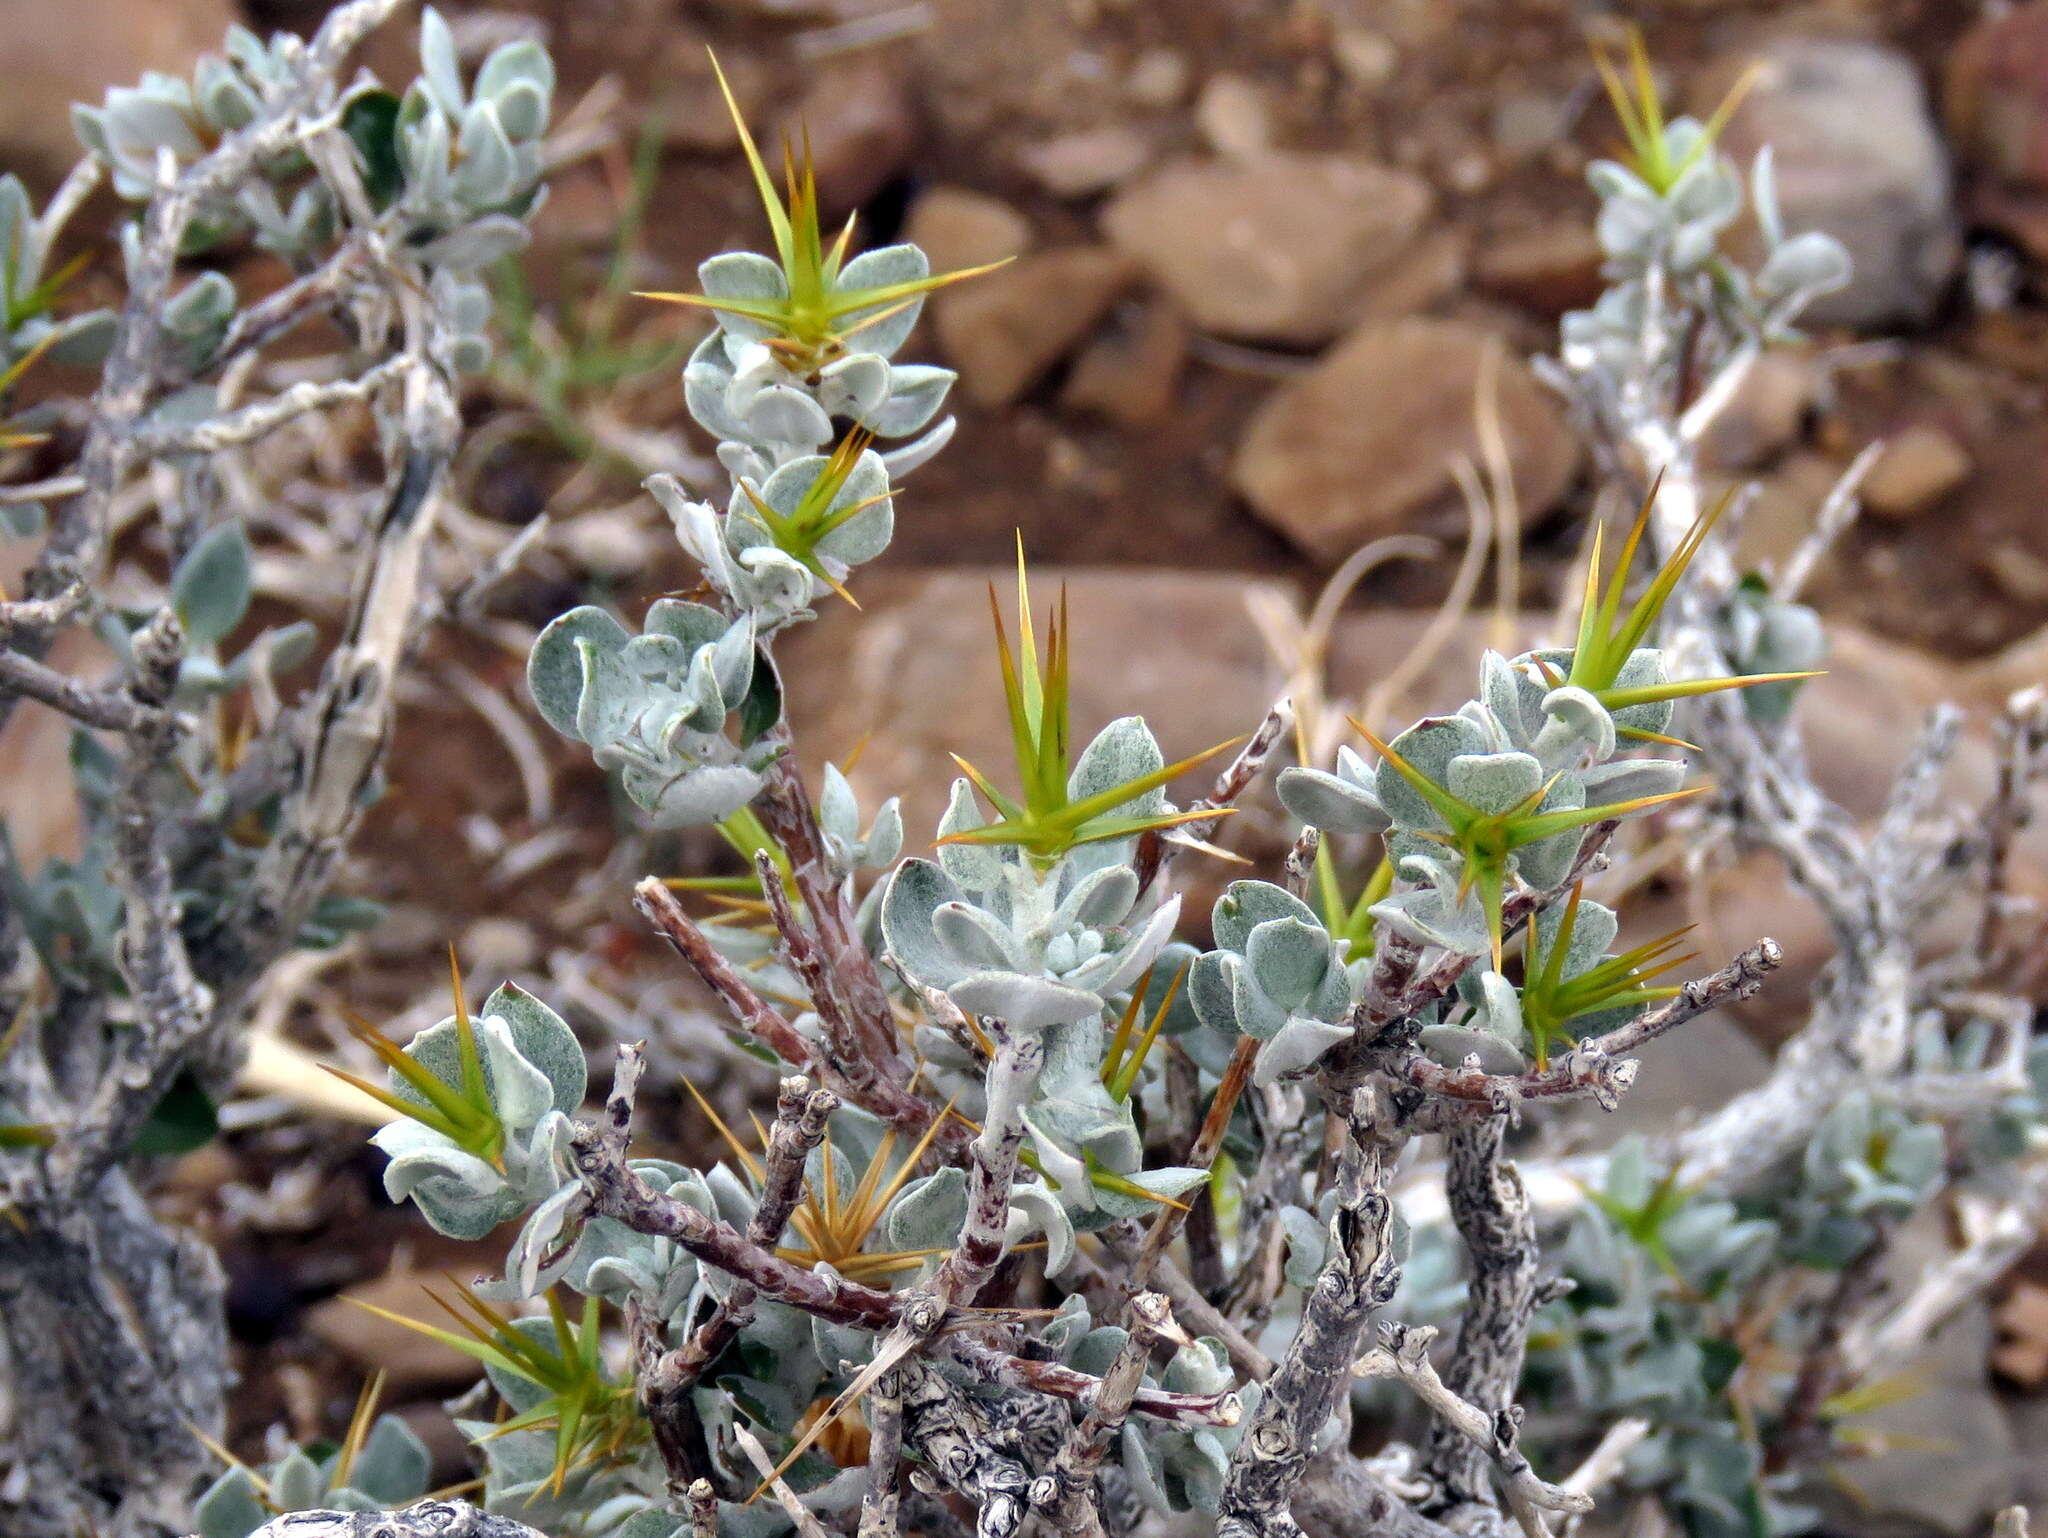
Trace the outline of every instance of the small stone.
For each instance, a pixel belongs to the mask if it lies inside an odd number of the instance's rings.
[[[1864,510],[1885,519],[1905,520],[1932,509],[1969,477],[1974,464],[1967,450],[1949,432],[1934,424],[1919,423],[1890,438],[1860,489]]]
[[[1391,80],[1399,65],[1399,53],[1395,44],[1383,33],[1368,27],[1356,25],[1339,25],[1331,36],[1331,54],[1340,72],[1354,85],[1369,91],[1376,90]]]
[[[934,306],[938,337],[950,363],[961,372],[960,388],[977,406],[994,407],[1014,400],[1093,329],[1136,273],[1129,259],[1107,248],[1075,246],[1027,255],[1006,267],[940,293]]]
[[[1509,96],[1498,103],[1493,111],[1491,127],[1494,148],[1504,158],[1513,162],[1526,161],[1550,149],[1564,138],[1574,109],[1570,95],[1526,92]]]
[[[738,154],[742,143],[707,55],[703,34],[681,26],[663,33],[660,49],[645,67],[650,71],[641,121],[655,123],[665,146],[688,153],[707,155]],[[776,77],[767,64],[748,52],[728,52],[721,55],[721,66],[733,95],[748,122],[761,122],[780,102]]]
[[[1951,50],[1945,71],[1943,108],[1951,141],[1964,161],[2016,187],[2048,190],[2048,3],[2038,0],[1997,14],[1985,13]]]
[[[1813,396],[1814,380],[1811,362],[1793,351],[1775,350],[1761,354],[1748,370],[1735,394],[1710,425],[1701,444],[1702,463],[1714,469],[1755,469],[1777,456],[1797,439]]]
[[[1470,233],[1459,225],[1447,225],[1424,232],[1376,275],[1371,288],[1357,308],[1357,321],[1401,318],[1430,310],[1462,287],[1470,264]]]
[[[1492,185],[1495,177],[1495,165],[1483,149],[1471,147],[1454,154],[1444,165],[1443,178],[1454,191],[1467,196],[1476,195]]]
[[[470,974],[480,977],[507,976],[524,971],[535,964],[541,953],[541,941],[533,926],[519,919],[497,915],[487,915],[471,922],[464,933],[460,948]]]
[[[1600,272],[1605,256],[1590,225],[1579,219],[1548,226],[1501,236],[1483,242],[1475,260],[1474,279],[1480,290],[1554,320],[1570,310],[1590,307],[1605,286]]]
[[[1102,491],[1100,471],[1081,444],[1067,436],[1056,433],[1047,441],[1044,461],[1043,484],[1048,492],[1056,496],[1075,495],[1100,495]]]
[[[1951,702],[1970,708],[1982,700],[1969,675],[1946,658],[1884,638],[1844,621],[1830,620],[1826,627],[1829,649],[1822,676],[1803,686],[1797,711],[1814,781],[1854,818],[1865,822],[1881,814],[1916,734],[1898,729],[1898,722],[1919,723],[1938,703]],[[1959,790],[1973,797],[1991,788],[1991,756],[1980,734],[1973,733],[1957,754],[1954,775]]]
[[[985,265],[1022,255],[1031,245],[1033,229],[1024,215],[998,197],[960,187],[940,184],[923,192],[912,205],[902,237],[925,250],[934,272],[947,272]]]
[[[1861,1460],[1827,1500],[1826,1528],[1837,1530],[1853,1525],[1860,1531],[1916,1531],[1946,1538],[1969,1538],[1987,1530],[1994,1513],[2012,1502],[2017,1471],[2031,1460],[2015,1442],[2013,1428],[1988,1380],[1987,1364],[1995,1336],[1984,1303],[1974,1301],[1957,1310],[1900,1372],[1917,1390],[1857,1415],[1856,1427],[1885,1449],[1883,1456]],[[1900,1294],[1929,1273],[1925,1269],[1898,1277],[1893,1291]]]
[[[1184,98],[1188,89],[1190,70],[1185,55],[1171,48],[1160,47],[1147,50],[1135,61],[1125,79],[1124,90],[1135,104],[1157,110],[1164,110],[1177,106]]]
[[[2001,700],[2022,689],[2039,686],[2048,676],[2048,625],[2045,625],[1971,667],[1971,677],[1981,693],[1990,699]],[[2036,824],[2048,835],[2048,819]]]
[[[1170,300],[1162,298],[1121,306],[1097,332],[1075,362],[1061,394],[1061,405],[1069,411],[1093,413],[1125,427],[1151,426],[1165,419],[1171,413],[1191,334],[1186,318]]]
[[[1270,150],[1273,145],[1273,125],[1265,91],[1254,81],[1240,74],[1225,72],[1212,76],[1202,89],[1194,108],[1195,124],[1208,144],[1217,154],[1230,159],[1252,159]]]
[[[1740,569],[1776,572],[1812,531],[1819,509],[1846,467],[1830,456],[1811,450],[1799,450],[1783,455],[1768,474],[1754,480],[1754,493],[1742,505],[1741,521],[1735,533],[1735,556]],[[1706,476],[1703,488],[1710,499],[1751,484],[1747,474],[1723,474]],[[1839,557],[1839,546],[1822,564],[1825,572]]]
[[[77,795],[51,793],[50,786],[72,784],[73,725],[55,710],[36,709],[19,712],[0,735],[0,827],[7,828],[10,860],[24,870],[37,870],[49,858],[78,859],[85,832],[84,814]],[[80,626],[60,631],[46,662],[71,676],[95,680],[118,675],[119,665],[96,635]],[[0,540],[0,582],[10,594],[22,591],[21,578],[36,552],[37,540]]]
[[[916,128],[902,75],[876,55],[856,56],[821,69],[784,120],[779,134],[798,146],[808,140],[818,183],[820,206],[828,214],[842,215],[859,207],[902,171],[916,143]]]
[[[219,1140],[214,1139],[178,1157],[162,1177],[161,1191],[192,1199],[203,1200],[230,1184],[246,1180],[248,1173],[242,1161]]]
[[[659,529],[645,507],[632,503],[621,507],[592,509],[561,520],[552,531],[552,542],[582,570],[604,578],[617,578],[645,570],[673,537],[666,529]]]
[[[1724,148],[1745,168],[1764,145],[1772,145],[1784,225],[1791,232],[1821,230],[1843,241],[1853,262],[1849,285],[1815,302],[1802,317],[1815,324],[1868,328],[1924,322],[1942,296],[1961,254],[1946,152],[1933,122],[1917,68],[1909,57],[1883,44],[1846,38],[1785,36],[1768,43],[1757,56],[1755,84],[1724,132]],[[1748,54],[1716,71],[1702,98],[1718,101],[1752,57]]]
[[[1359,314],[1379,279],[1420,233],[1434,200],[1419,177],[1342,155],[1275,154],[1240,163],[1179,161],[1121,192],[1102,213],[1103,228],[1113,243],[1136,258],[1205,331],[1245,340],[1310,345],[1331,339]]]
[[[1967,210],[1972,221],[2003,235],[2036,264],[2048,265],[2048,194],[2028,189],[2015,189],[1985,179],[1972,188]],[[1977,299],[1977,273],[1972,274],[1973,309],[1994,314],[2012,309],[2018,278],[2023,275],[2023,268],[2004,278],[1993,276],[1994,288],[2005,290],[2002,301],[1984,302]],[[1973,248],[1970,256],[1980,263],[1987,254],[1996,260],[2005,255],[1996,245],[1980,245]]]
[[[1064,200],[1097,194],[1124,181],[1143,168],[1153,154],[1153,143],[1146,135],[1129,126],[1113,125],[1065,133],[1016,150],[1016,162],[1046,191]]]
[[[1447,507],[1455,491],[1453,466],[1459,455],[1478,458],[1474,403],[1490,352],[1498,358],[1497,388],[1501,425],[1521,516],[1534,522],[1558,503],[1578,464],[1579,446],[1552,397],[1497,336],[1465,321],[1411,319],[1363,326],[1303,377],[1274,392],[1254,416],[1231,467],[1231,480],[1262,517],[1319,560],[1335,562],[1371,539],[1400,530]]]
[[[1996,1311],[1995,1317],[2002,1339],[1993,1356],[1993,1365],[2003,1375],[2027,1387],[2037,1387],[2048,1378],[2048,1288],[2029,1281],[2020,1281]]]
[[[604,167],[592,160],[560,168],[550,176],[547,196],[533,225],[535,243],[555,255],[578,250],[610,252],[616,248],[620,235],[621,219],[617,185]]]
[[[1980,564],[2000,591],[2015,602],[2031,606],[2048,604],[2048,560],[2015,542],[2006,541],[1994,546],[1980,557]]]

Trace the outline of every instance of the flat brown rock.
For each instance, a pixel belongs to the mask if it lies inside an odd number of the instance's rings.
[[[1524,521],[1542,516],[1562,497],[1578,464],[1580,449],[1558,406],[1521,360],[1488,331],[1462,321],[1413,319],[1363,326],[1305,375],[1269,396],[1248,427],[1232,466],[1231,481],[1262,517],[1314,557],[1333,563],[1370,540],[1411,527],[1446,507],[1455,489],[1453,466],[1460,455],[1479,459],[1474,409],[1489,349],[1498,349],[1498,405],[1517,498]]]
[[[1027,255],[1003,268],[965,282],[940,294],[933,308],[938,335],[949,363],[961,372],[960,390],[977,405],[1002,406],[1020,396],[1038,377],[1083,340],[1136,275],[1132,264],[1121,254],[1103,247],[1073,246]]]
[[[1292,344],[1317,344],[1336,335],[1365,308],[1375,283],[1419,235],[1435,201],[1427,184],[1407,173],[1349,156],[1276,153],[1226,162],[1181,161],[1124,189],[1102,212],[1102,230],[1178,300],[1199,328],[1225,337]]]
[[[989,614],[988,587],[994,581],[1014,643],[1014,571],[984,568],[878,573],[855,584],[863,612],[831,607],[815,622],[790,633],[779,649],[791,694],[788,713],[809,769],[827,757],[843,761],[863,738],[874,733],[851,776],[866,806],[889,793],[902,792],[911,848],[930,837],[957,771],[948,754],[960,753],[1004,785],[1013,778],[1010,741]],[[1288,597],[1286,586],[1231,574],[1129,569],[1040,567],[1031,574],[1038,623],[1065,587],[1072,624],[1074,751],[1111,718],[1145,715],[1170,757],[1190,754],[1255,728],[1281,687],[1279,672],[1252,622],[1246,600],[1255,592]],[[1206,786],[1212,771],[1197,771],[1192,783]]]

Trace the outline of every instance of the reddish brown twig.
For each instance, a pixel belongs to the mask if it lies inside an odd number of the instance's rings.
[[[738,1025],[793,1067],[816,1075],[826,1087],[850,1103],[914,1132],[922,1132],[939,1110],[894,1079],[873,1071],[872,1059],[857,1053],[843,1060],[837,1052],[828,1057],[804,1039],[712,943],[665,884],[650,875],[635,886],[635,904],[723,1003]],[[964,1138],[964,1129],[941,1128],[940,1143],[957,1146]]]
[[[1502,1109],[1521,1100],[1590,1095],[1608,1107],[1634,1080],[1637,1065],[1624,1055],[1721,1004],[1753,996],[1766,975],[1782,962],[1782,950],[1768,937],[1751,946],[1718,972],[1683,984],[1677,995],[1607,1034],[1577,1043],[1554,1068],[1520,1075],[1493,1075],[1474,1067],[1445,1067],[1415,1052],[1396,1066],[1395,1072],[1412,1085],[1439,1097]]]
[[[1293,718],[1292,702],[1284,697],[1271,707],[1262,722],[1212,784],[1209,794],[1190,805],[1189,812],[1213,812],[1218,819],[1228,812],[1259,775]],[[1141,835],[1132,864],[1139,877],[1141,891],[1148,890],[1158,875],[1187,845],[1187,841],[1212,825],[1214,820],[1195,818],[1170,831],[1154,829]]]

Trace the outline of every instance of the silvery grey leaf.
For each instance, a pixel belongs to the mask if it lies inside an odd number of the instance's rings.
[[[1546,772],[1577,765],[1586,758],[1598,763],[1611,757],[1616,750],[1616,730],[1612,716],[1589,691],[1569,685],[1550,690],[1540,706],[1545,721],[1530,749]]]
[[[955,418],[947,417],[911,443],[887,452],[882,456],[892,479],[899,482],[911,472],[932,458],[949,442],[955,431],[957,423]]]
[[[199,1538],[245,1538],[271,1519],[271,1513],[258,1495],[250,1474],[243,1468],[231,1468],[211,1484],[195,1505],[193,1515]]]
[[[966,1173],[957,1167],[947,1167],[928,1177],[908,1183],[890,1208],[887,1220],[888,1247],[895,1251],[945,1250],[957,1241],[967,1218]]]
[[[866,422],[888,400],[892,384],[892,369],[887,360],[875,354],[857,352],[831,363],[819,372],[819,403],[830,415],[847,417]]]
[[[936,858],[947,874],[967,889],[985,892],[994,890],[1002,883],[1005,864],[1003,852],[993,846],[942,842],[936,848]],[[970,782],[962,776],[953,780],[947,809],[938,827],[939,839],[981,827],[985,823]]]
[[[888,389],[884,399],[862,417],[862,422],[880,437],[895,438],[917,432],[930,422],[941,408],[957,376],[955,371],[934,365],[900,364],[891,366]],[[891,472],[899,476],[905,471],[892,463]]]
[[[941,903],[932,913],[933,929],[954,960],[965,970],[993,969],[1013,971],[1035,970],[1007,928],[983,909],[966,902]]]
[[[1757,291],[1768,299],[1783,299],[1795,295],[1815,297],[1844,287],[1851,280],[1851,263],[1845,247],[1831,235],[1811,230],[1781,242],[1772,251],[1756,278]]]
[[[630,797],[648,814],[656,826],[666,828],[701,826],[725,819],[754,799],[765,781],[759,772],[741,765],[706,765],[677,772],[656,772],[629,765],[622,770],[621,782]]]
[[[703,293],[713,299],[782,301],[788,298],[787,281],[777,262],[753,252],[730,252],[711,257],[699,265],[698,276]],[[713,309],[720,325],[729,335],[752,341],[761,341],[776,335],[774,327],[740,314]]]
[[[190,644],[201,651],[212,650],[235,629],[247,612],[252,596],[253,557],[245,532],[237,519],[219,525],[199,539],[178,566],[171,579],[171,600]]]
[[[503,115],[508,100],[530,98],[539,102],[542,115],[530,126],[514,126],[510,117],[506,117],[506,128],[516,138],[533,138],[546,128],[546,110],[557,86],[555,64],[546,48],[529,38],[505,43],[494,49],[480,68],[475,83],[475,96],[496,101]]]
[[[1032,1033],[1051,1025],[1082,1019],[1101,1010],[1103,1001],[1097,994],[1066,986],[1046,978],[999,971],[978,971],[947,987],[946,992],[963,1011],[999,1017],[1016,1030]]]
[[[1406,731],[1389,745],[1421,775],[1439,786],[1447,784],[1450,762],[1458,756],[1486,754],[1490,746],[1482,729],[1460,716],[1429,718]],[[1441,830],[1446,825],[1434,810],[1389,761],[1377,766],[1375,787],[1380,800],[1396,827]]]
[[[1278,1215],[1287,1250],[1283,1274],[1290,1285],[1305,1289],[1313,1286],[1326,1256],[1328,1241],[1327,1226],[1304,1208],[1290,1205],[1281,1208]]]
[[[507,215],[494,213],[469,221],[417,248],[416,256],[423,265],[445,267],[462,272],[474,271],[523,249],[530,239],[530,232],[522,221]]]
[[[1237,974],[1243,964],[1241,956],[1225,951],[1210,951],[1196,958],[1188,973],[1187,1000],[1204,1026],[1234,1036],[1239,1032],[1234,999],[1238,981]]]
[[[1354,1033],[1350,1027],[1297,1016],[1291,1019],[1261,1047],[1254,1062],[1253,1083],[1259,1087],[1268,1086],[1287,1076],[1311,1068],[1332,1046],[1349,1039]]]
[[[1279,886],[1264,881],[1236,881],[1227,887],[1212,909],[1212,933],[1219,947],[1242,953],[1254,928],[1270,920],[1292,918],[1311,925],[1318,922],[1316,915],[1306,904]]]
[[[1081,878],[1060,902],[1050,921],[1050,928],[1056,932],[1080,925],[1102,928],[1119,924],[1129,915],[1138,897],[1139,885],[1136,872],[1127,866],[1108,866],[1091,872]]]
[[[544,719],[561,734],[576,737],[578,706],[585,686],[585,670],[577,642],[585,642],[604,652],[621,653],[631,637],[619,622],[603,610],[585,604],[558,617],[541,632],[528,656],[528,689]]]
[[[1302,765],[1283,768],[1276,780],[1276,792],[1285,810],[1302,822],[1327,832],[1368,833],[1383,831],[1389,821],[1375,794],[1366,785],[1352,782],[1342,776]]]
[[[1232,989],[1231,1011],[1237,1031],[1262,1041],[1270,1040],[1284,1028],[1289,1018],[1289,1010],[1267,997],[1260,985],[1248,961],[1229,970]]]
[[[549,117],[549,98],[547,93],[530,81],[516,81],[490,97],[499,115],[500,124],[514,145],[539,138],[545,131]],[[519,187],[528,184],[540,169],[529,158],[515,155],[513,185]]]
[[[947,870],[925,859],[904,860],[891,877],[882,909],[882,929],[889,948],[909,976],[927,987],[945,988],[967,976],[967,969],[959,963],[935,930],[934,914],[943,904],[963,902],[964,894]]]
[[[462,115],[459,139],[460,160],[452,180],[457,196],[477,210],[487,210],[505,201],[514,189],[515,168],[511,143],[499,119],[496,103],[484,100],[471,105]]]
[[[451,120],[459,119],[466,101],[454,37],[447,23],[436,8],[429,5],[421,13],[419,53],[422,72],[420,83],[438,108]]]
[[[841,292],[891,286],[928,277],[930,264],[924,253],[914,245],[900,244],[870,250],[851,259],[841,271],[836,287]],[[906,301],[890,301],[868,311],[856,312],[841,319],[841,330],[862,350],[890,358],[904,343],[914,328],[924,303],[921,295]]]
[[[1333,947],[1328,933],[1319,924],[1289,917],[1270,920],[1254,928],[1246,941],[1246,965],[1266,997],[1288,1012],[1296,1011],[1316,991],[1333,962]]]
[[[1455,1067],[1462,1065],[1466,1058],[1476,1056],[1483,1071],[1496,1074],[1518,1074],[1526,1071],[1527,1061],[1519,1050],[1491,1032],[1446,1025],[1427,1026],[1419,1035],[1418,1044],[1427,1055],[1444,1066]]]
[[[1546,777],[1541,762],[1526,752],[1459,754],[1448,761],[1443,783],[1454,796],[1485,813],[1505,813],[1526,802],[1543,787]]]
[[[1680,788],[1688,771],[1687,765],[1676,760],[1637,757],[1617,759],[1577,772],[1589,804],[1603,804],[1669,793]]]
[[[1085,746],[1070,775],[1067,790],[1070,799],[1079,800],[1096,795],[1160,769],[1165,763],[1163,752],[1141,716],[1127,716],[1111,721]],[[1118,805],[1114,815],[1145,815],[1158,812],[1167,805],[1163,789],[1153,789]]]
[[[273,1467],[268,1480],[271,1501],[283,1511],[302,1511],[318,1507],[326,1490],[326,1480],[315,1463],[300,1450],[294,1450]]]

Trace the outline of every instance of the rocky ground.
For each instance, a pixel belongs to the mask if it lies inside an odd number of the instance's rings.
[[[1764,67],[1728,138],[1739,157],[1773,143],[1788,225],[1824,227],[1849,244],[1857,280],[1818,311],[1809,342],[1759,367],[1711,445],[1716,474],[1761,485],[1740,537],[1751,564],[1783,561],[1854,454],[1882,437],[1862,516],[1807,586],[1835,635],[1834,671],[1809,697],[1821,779],[1859,813],[1873,809],[1905,724],[1942,697],[1980,709],[2048,672],[2048,293],[2048,0],[2013,7],[1946,0],[1661,0],[526,0],[444,6],[473,40],[544,28],[564,66],[564,99],[608,114],[617,142],[562,173],[522,267],[538,308],[477,391],[458,493],[468,514],[513,527],[547,510],[555,524],[487,632],[440,642],[402,725],[393,793],[373,816],[353,880],[393,916],[348,954],[307,964],[274,998],[276,1019],[305,1045],[335,1052],[336,1005],[406,1026],[437,1015],[430,962],[452,938],[472,974],[538,977],[599,1041],[691,1002],[622,902],[628,872],[705,868],[709,844],[632,838],[579,756],[478,712],[482,695],[518,708],[522,644],[534,624],[588,594],[634,607],[687,576],[640,477],[693,463],[674,376],[692,318],[603,289],[691,287],[697,260],[764,234],[704,51],[714,46],[763,138],[807,125],[829,214],[860,211],[866,239],[917,238],[943,267],[1016,260],[931,304],[912,351],[963,370],[960,435],[901,500],[897,543],[861,590],[864,613],[833,612],[791,646],[792,712],[812,763],[869,744],[856,780],[904,790],[913,833],[936,819],[949,763],[996,735],[981,583],[1021,542],[1047,580],[1064,571],[1074,594],[1082,724],[1141,709],[1182,752],[1246,729],[1280,685],[1307,602],[1347,554],[1386,535],[1430,538],[1364,580],[1330,637],[1331,690],[1367,701],[1450,588],[1467,525],[1451,464],[1483,453],[1475,403],[1490,403],[1522,537],[1505,601],[1469,621],[1383,712],[1457,699],[1473,648],[1550,614],[1592,501],[1579,442],[1527,363],[1599,286],[1583,167],[1617,140],[1587,50],[1638,21],[1676,97],[1711,104],[1750,60]],[[358,1131],[257,1093],[237,1132],[185,1162],[171,1195],[224,1244],[247,1374],[237,1437],[250,1447],[280,1418],[302,1435],[332,1429],[363,1371],[391,1369],[393,1401],[428,1403],[466,1372],[333,1299],[344,1289],[417,1312],[417,1275],[482,1267],[384,1211]],[[233,19],[306,29],[319,0],[1,0],[0,163],[48,186],[74,154],[64,107],[151,67],[182,68]],[[2027,1478],[2048,1414],[2026,1391],[2048,1375],[2048,1295],[2018,1283],[2002,1320],[1973,1319],[1922,1409],[1949,1449],[1853,1470],[1878,1510],[1905,1524],[1974,1532],[1975,1508]],[[1768,868],[1746,862],[1665,873],[1651,895],[1733,943],[1767,927],[1794,953],[1794,977],[1744,1022],[1695,1033],[1645,1072],[1637,1115],[1666,1116],[1739,1087],[1791,1025],[1826,938]],[[15,790],[6,807],[61,849],[62,810]],[[3,747],[15,788],[62,748],[56,737]],[[402,33],[373,51],[386,78],[410,72]],[[246,294],[282,277],[253,258],[235,265]]]

